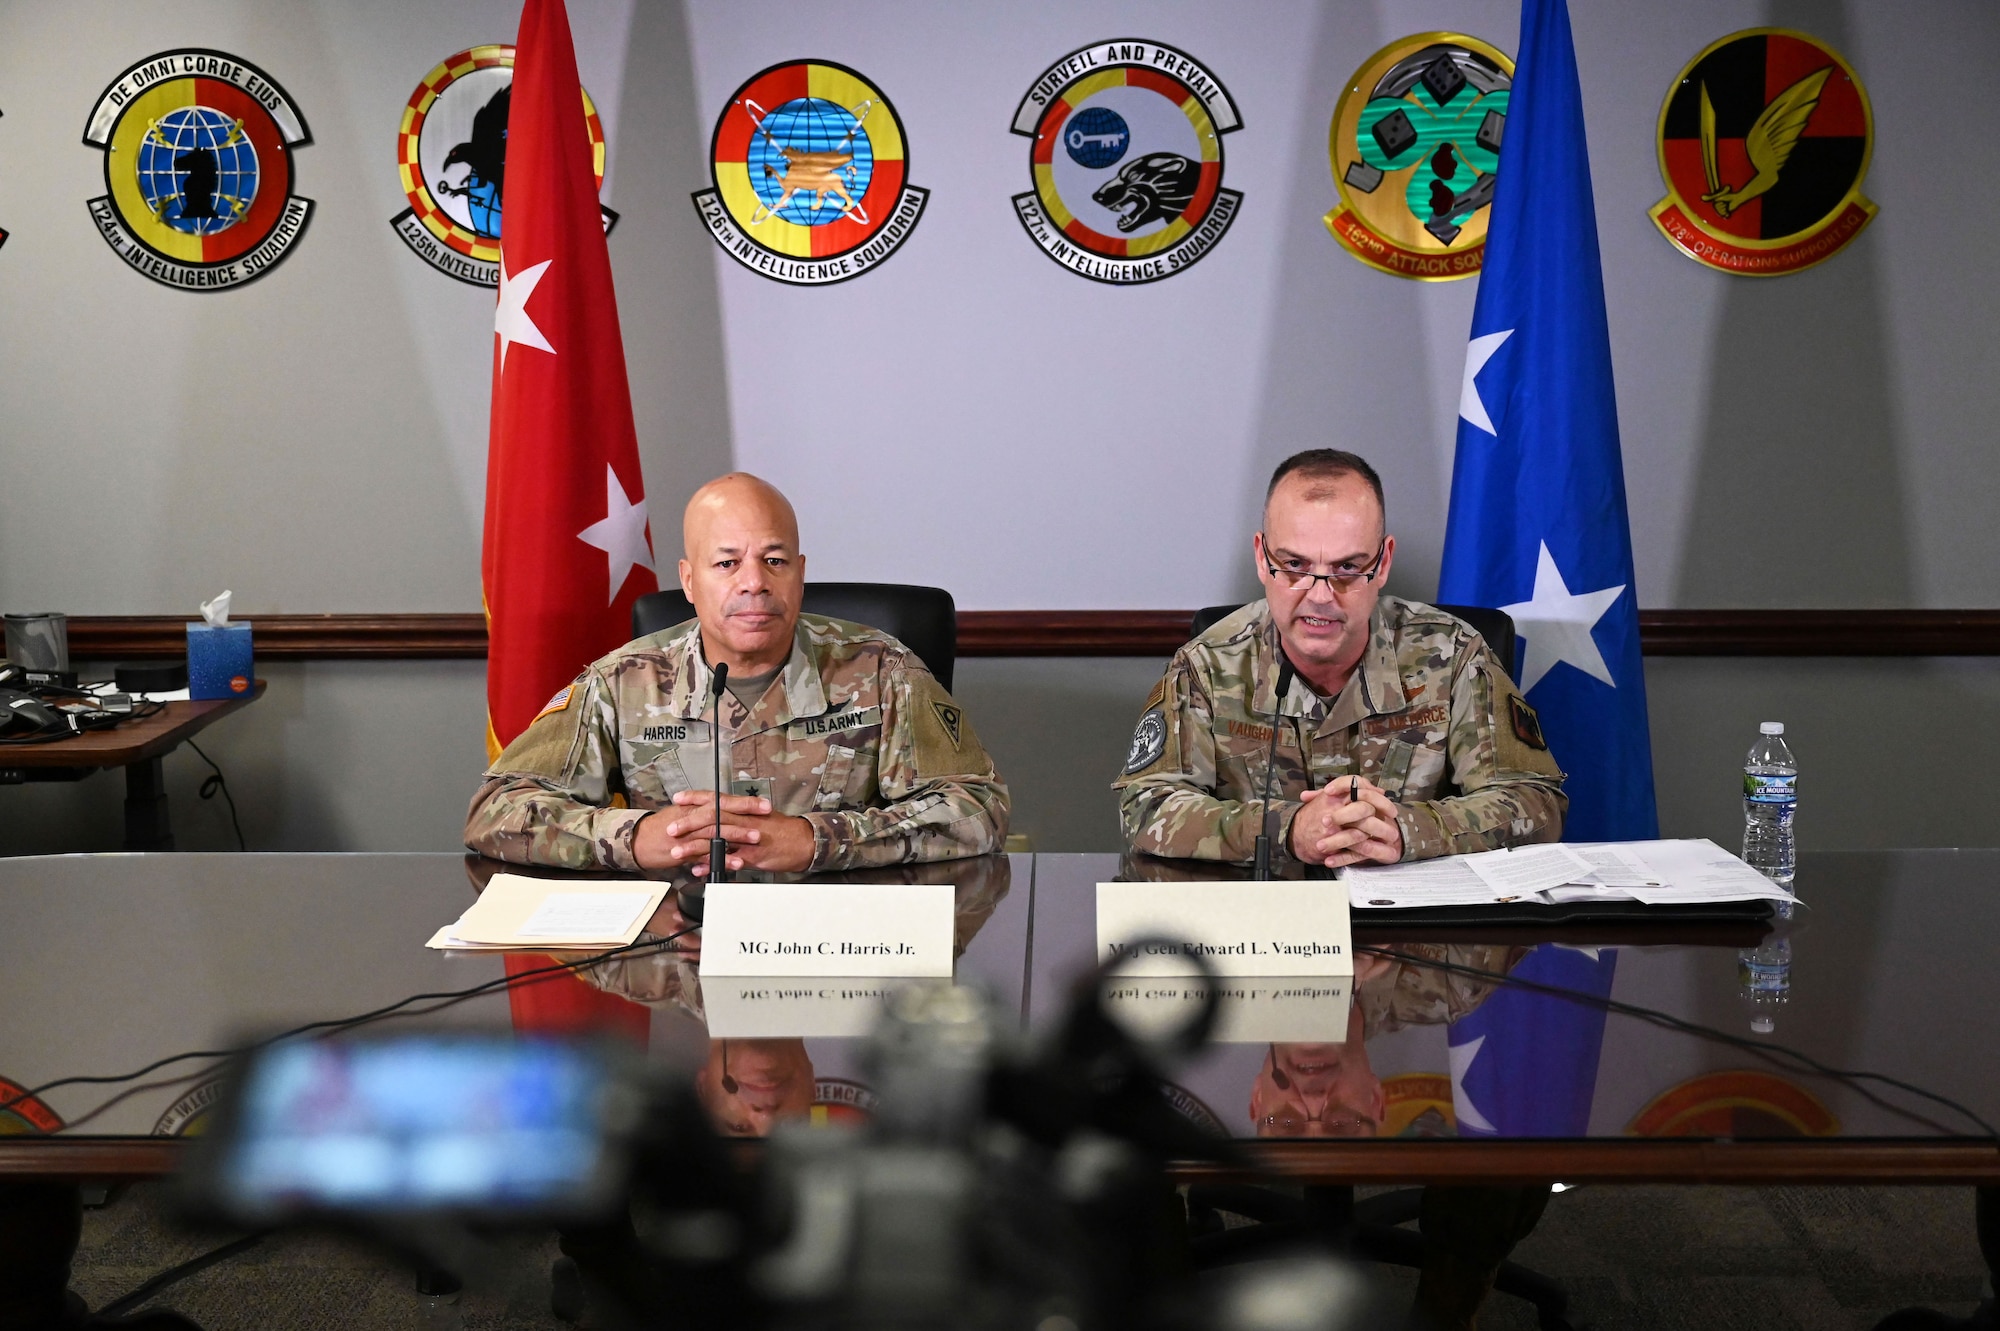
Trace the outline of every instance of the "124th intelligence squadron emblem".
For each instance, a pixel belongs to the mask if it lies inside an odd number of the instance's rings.
[[[928,191],[908,184],[908,147],[900,119],[886,97],[858,72],[826,61],[794,61],[768,68],[749,79],[729,100],[717,122],[711,145],[712,188],[693,194],[695,209],[714,238],[733,259],[770,278],[799,285],[821,285],[847,280],[880,265],[912,234],[924,210]]]
[[[1012,199],[1018,216],[1031,239],[1051,258],[1082,277],[1119,285],[1156,281],[1184,270],[1213,249],[1237,215],[1242,195],[1223,187],[1223,136],[1242,125],[1232,99],[1216,77],[1183,52],[1153,41],[1122,40],[1096,44],[1068,54],[1039,75],[1018,108],[1010,129],[1031,139],[1030,162],[1034,189]]]
[[[1358,70],[1337,103],[1329,131],[1329,155],[1341,202],[1322,219],[1335,238],[1362,262],[1386,272],[1421,280],[1451,280],[1480,270],[1510,96],[1513,62],[1489,44],[1460,34],[1426,33],[1400,39],[1372,55]]]
[[[512,45],[484,45],[457,52],[432,69],[414,91],[404,110],[398,136],[400,181],[411,206],[390,220],[397,233],[421,259],[450,276],[474,285],[497,288],[504,193],[505,161],[515,49]],[[588,90],[582,92],[582,111],[592,146],[596,182],[601,189],[605,170],[606,138]],[[608,235],[618,215],[600,205],[601,220]]]
[[[1781,275],[1817,264],[1842,249],[1874,216],[1877,207],[1860,193],[1872,147],[1872,118],[1866,93],[1848,63],[1829,46],[1803,33],[1763,27],[1733,34],[1705,48],[1684,70],[1662,107],[1658,133],[1660,169],[1670,194],[1649,212],[1668,240],[1692,259],[1725,272],[1757,276]]]
[[[287,254],[306,228],[314,204],[293,193],[292,147],[310,141],[304,120],[286,93],[260,69],[236,57],[213,50],[179,49],[156,55],[131,66],[102,92],[87,121],[83,142],[103,149],[107,194],[89,201],[91,217],[105,240],[128,264],[157,282],[187,290],[213,290],[242,284],[265,274]]]

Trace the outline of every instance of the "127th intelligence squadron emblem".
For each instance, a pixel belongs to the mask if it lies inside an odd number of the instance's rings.
[[[1117,285],[1151,282],[1183,271],[1215,248],[1238,213],[1242,195],[1223,187],[1223,136],[1242,125],[1232,99],[1216,77],[1185,53],[1156,42],[1121,39],[1081,48],[1053,64],[1036,79],[1016,111],[1011,131],[1031,138],[1030,161],[1034,190],[1013,197],[1017,215],[1030,236],[1052,259],[1081,276]]]
[[[1375,53],[1356,72],[1338,101],[1329,130],[1329,157],[1341,202],[1322,219],[1334,237],[1365,264],[1399,276],[1435,281],[1466,277],[1480,270],[1510,97],[1513,63],[1484,41],[1453,33],[1426,33],[1403,38]]]
[[[1649,212],[1661,232],[1684,254],[1720,271],[1755,276],[1783,275],[1817,264],[1840,250],[1872,219],[1878,208],[1860,193],[1872,148],[1872,118],[1866,92],[1844,59],[1824,43],[1801,32],[1762,27],[1733,34],[1705,48],[1685,69],[1664,103],[1658,129],[1660,169],[1670,194]]]
[[[908,184],[908,147],[900,118],[886,97],[858,72],[826,61],[795,61],[770,67],[749,79],[729,100],[717,122],[711,145],[712,188],[693,194],[695,209],[716,241],[733,259],[770,278],[799,285],[823,285],[850,279],[881,264],[913,233],[927,202],[927,191]]]
[[[396,232],[420,258],[447,275],[474,285],[497,288],[504,194],[505,162],[515,47],[491,43],[458,52],[433,68],[416,88],[405,107],[398,135],[400,181],[411,206],[390,220]],[[582,111],[593,150],[593,166],[599,188],[604,180],[606,149],[602,124],[586,89],[582,92]],[[608,235],[618,215],[600,205],[601,220]]]
[[[310,141],[302,116],[282,88],[254,65],[216,50],[180,49],[161,53],[132,65],[102,92],[87,121],[83,142],[103,149],[107,194],[88,201],[91,218],[108,244],[132,267],[156,281],[185,290],[213,290],[239,285],[261,276],[282,260],[305,230],[314,204],[294,194],[291,148]]]

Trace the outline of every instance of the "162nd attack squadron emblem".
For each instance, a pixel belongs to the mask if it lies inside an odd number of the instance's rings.
[[[515,47],[489,44],[457,52],[433,68],[414,90],[404,110],[398,134],[399,179],[411,206],[390,220],[397,233],[420,258],[447,275],[473,285],[498,287],[506,151]],[[582,112],[592,146],[596,182],[601,189],[605,171],[606,147],[601,121],[586,89],[582,92]],[[601,220],[608,235],[618,215],[600,205]]]
[[[1223,188],[1223,136],[1242,125],[1231,97],[1217,78],[1189,55],[1154,41],[1123,40],[1094,44],[1066,55],[1038,76],[1016,111],[1011,132],[1029,137],[1033,190],[1013,197],[1014,209],[1031,239],[1051,258],[1082,277],[1118,285],[1152,282],[1182,271],[1215,248],[1240,210],[1241,193]]]
[[[1453,33],[1426,33],[1400,39],[1372,55],[1352,77],[1337,104],[1329,130],[1329,155],[1341,202],[1322,219],[1334,237],[1362,262],[1386,272],[1421,280],[1451,280],[1480,270],[1510,98],[1513,63],[1484,41]]]
[[[128,68],[101,93],[86,124],[84,143],[103,149],[107,193],[87,204],[100,234],[128,264],[157,282],[187,290],[213,290],[240,285],[265,274],[285,256],[306,229],[313,203],[293,193],[292,147],[310,142],[307,127],[288,95],[260,69],[236,57],[213,50],[183,49],[159,53]]]
[[[923,213],[928,191],[908,184],[909,154],[901,120],[887,98],[858,72],[826,61],[794,61],[768,68],[749,79],[729,100],[717,122],[711,145],[712,188],[693,194],[695,209],[714,238],[733,259],[770,278],[799,285],[822,285],[850,279],[881,264],[910,237]]]
[[[1684,70],[1665,101],[1659,121],[1659,162],[1669,195],[1649,212],[1661,232],[1684,254],[1720,271],[1757,276],[1783,275],[1819,263],[1843,248],[1874,216],[1878,208],[1860,193],[1872,147],[1872,117],[1866,93],[1850,66],[1831,47],[1801,32],[1762,27],[1733,34],[1704,49]]]

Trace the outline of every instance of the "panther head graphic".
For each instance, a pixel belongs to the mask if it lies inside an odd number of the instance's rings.
[[[1093,201],[1118,214],[1117,229],[1128,233],[1155,221],[1170,221],[1185,211],[1194,198],[1200,177],[1200,164],[1176,153],[1150,153],[1131,162],[1092,194]]]

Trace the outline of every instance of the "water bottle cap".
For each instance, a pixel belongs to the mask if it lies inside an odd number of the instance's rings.
[[[1782,722],[1765,721],[1760,723],[1760,733],[1766,735],[1784,735],[1785,728]]]

